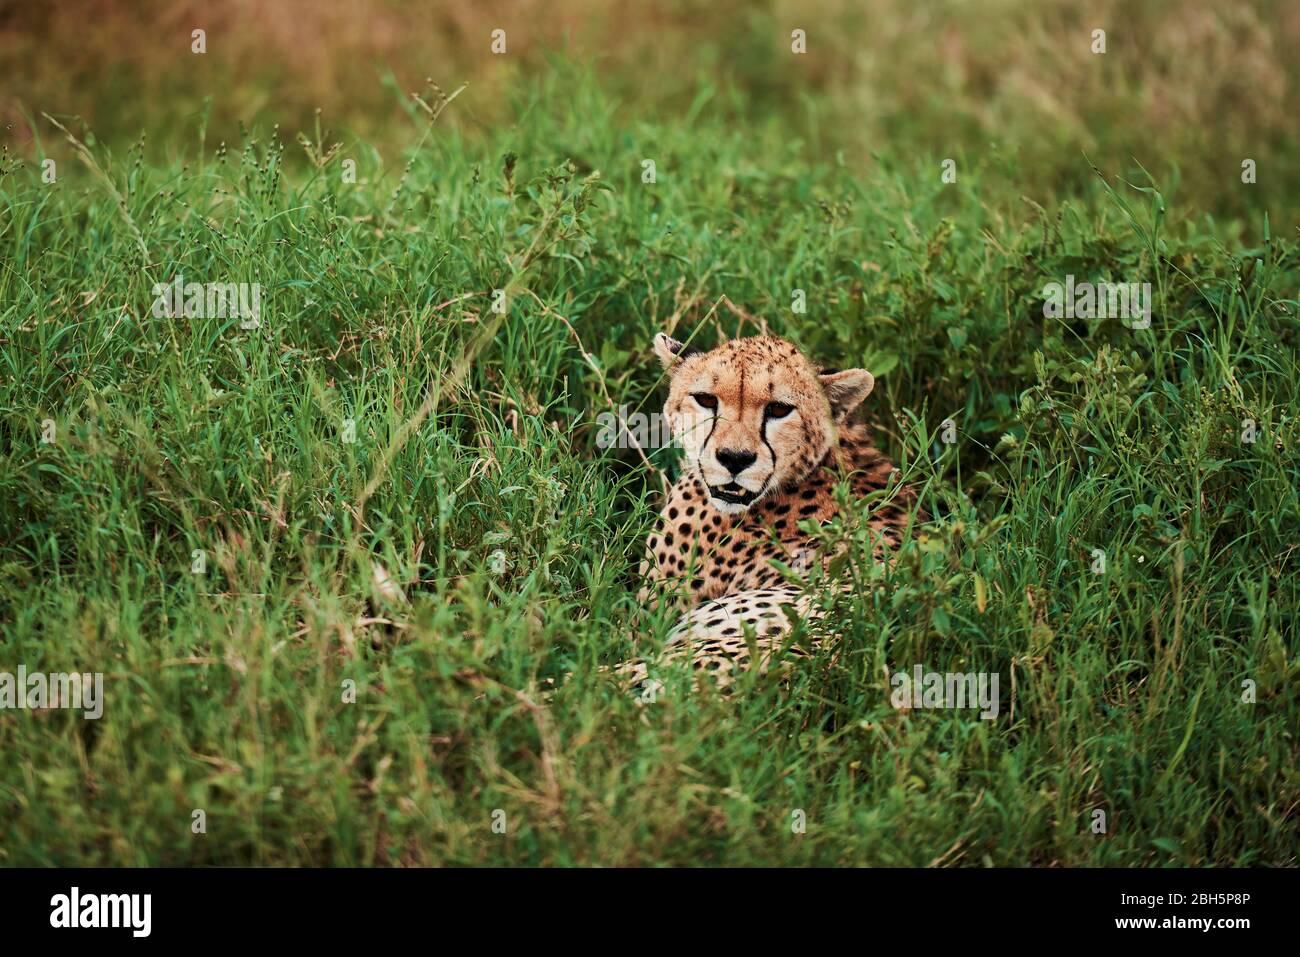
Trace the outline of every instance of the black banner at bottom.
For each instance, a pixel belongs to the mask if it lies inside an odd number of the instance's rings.
[[[133,870],[49,869],[0,871],[0,921],[7,944],[32,936],[96,938],[121,942],[218,943],[375,944],[376,936],[481,933],[510,938],[587,939],[608,929],[619,936],[606,940],[648,944],[675,929],[693,937],[713,927],[733,944],[748,936],[768,944],[779,934],[841,935],[852,926],[875,942],[936,940],[935,935],[987,935],[1039,930],[1054,939],[1200,937],[1227,945],[1258,930],[1280,932],[1293,921],[1295,872],[1252,870],[367,870],[206,869],[202,870]]]

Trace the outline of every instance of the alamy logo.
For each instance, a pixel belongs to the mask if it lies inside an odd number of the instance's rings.
[[[1150,283],[1075,282],[1075,277],[1068,273],[1065,283],[1051,282],[1043,288],[1044,316],[1048,318],[1117,318],[1125,320],[1132,329],[1148,329],[1151,324],[1152,295]]]
[[[16,673],[0,672],[0,709],[39,710],[49,708],[81,709],[88,720],[98,720],[103,715],[103,673],[28,673],[25,666],[20,665]]]
[[[616,412],[606,411],[597,416],[597,422],[600,427],[596,440],[597,448],[629,448],[652,449],[669,447],[676,444],[670,421],[662,413],[654,412],[649,414],[638,412],[628,413],[627,405],[621,405]]]
[[[78,887],[72,886],[70,894],[59,894],[52,897],[50,923],[52,928],[130,928],[136,938],[148,937],[151,932],[151,894],[81,894]]]
[[[155,298],[152,308],[153,318],[238,318],[242,329],[254,329],[260,326],[261,285],[256,283],[185,283],[180,275],[171,284],[155,283],[152,292]]]
[[[994,720],[999,712],[999,677],[997,673],[950,673],[926,672],[921,664],[916,664],[912,676],[902,670],[894,674],[889,681],[894,689],[891,695],[891,704],[897,709],[921,709],[981,708],[980,717],[985,720]]]

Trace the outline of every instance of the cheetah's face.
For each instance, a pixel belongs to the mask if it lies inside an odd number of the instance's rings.
[[[661,333],[655,340],[656,352],[672,376],[665,412],[684,451],[687,467],[697,473],[706,487],[712,505],[725,514],[740,514],[776,490],[799,483],[823,460],[835,441],[835,423],[849,414],[870,393],[875,381],[867,370],[855,369],[821,374],[792,343],[771,336],[732,340],[708,352],[683,348],[683,344]]]

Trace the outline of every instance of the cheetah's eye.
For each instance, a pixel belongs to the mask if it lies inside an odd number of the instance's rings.
[[[794,407],[790,404],[779,402],[769,402],[765,409],[765,413],[768,418],[775,419],[780,419],[786,417],[792,412]]]
[[[703,408],[710,411],[715,411],[718,407],[718,402],[716,396],[708,393],[692,393],[692,398]]]

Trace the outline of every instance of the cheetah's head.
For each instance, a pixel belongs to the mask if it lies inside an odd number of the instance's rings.
[[[772,492],[797,484],[821,463],[834,444],[836,423],[845,419],[873,389],[874,377],[862,368],[822,373],[791,343],[775,337],[762,336],[729,341],[708,352],[691,349],[662,333],[655,338],[655,351],[672,378],[665,413],[685,454],[687,467],[697,473],[706,486],[712,505],[725,514],[739,514]]]

